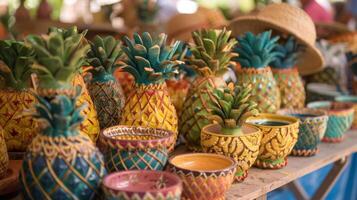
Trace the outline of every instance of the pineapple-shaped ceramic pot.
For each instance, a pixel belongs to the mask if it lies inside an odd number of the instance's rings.
[[[204,29],[200,31],[193,32],[192,35],[194,42],[191,46],[192,57],[188,61],[188,65],[192,66],[197,71],[198,75],[192,84],[192,85],[188,92],[187,97],[183,105],[179,120],[180,134],[185,138],[188,148],[195,151],[201,151],[200,139],[201,129],[212,122],[207,116],[210,111],[209,105],[205,103],[211,99],[213,89],[226,86],[226,84],[222,77],[228,66],[232,57],[236,55],[231,52],[231,50],[236,43],[235,39],[229,39],[231,32],[224,29],[222,30],[212,30],[214,29],[206,30]]]
[[[243,181],[247,176],[247,171],[254,163],[258,155],[262,134],[259,128],[250,125],[244,124],[245,120],[248,116],[254,115],[259,112],[256,108],[257,104],[253,101],[250,100],[251,85],[240,87],[241,86],[234,87],[232,82],[227,89],[215,89],[213,92],[213,101],[207,103],[212,104],[212,115],[208,116],[216,123],[205,126],[202,130],[201,137],[201,144],[204,152],[221,154],[233,158],[237,163],[237,170],[235,176],[235,181]]]
[[[240,56],[235,58],[237,65],[236,71],[238,84],[242,85],[245,84],[252,84],[253,88],[252,92],[254,101],[258,103],[258,108],[261,112],[268,113],[275,113],[281,106],[280,92],[272,73],[271,68],[267,65],[272,62],[279,53],[273,50],[279,37],[271,38],[271,31],[267,31],[258,35],[248,32],[242,36],[238,37],[238,43],[234,50]]]
[[[99,190],[102,178],[106,173],[104,165],[103,157],[88,136],[79,134],[79,127],[84,118],[80,114],[82,107],[76,107],[76,98],[63,95],[57,95],[50,98],[37,97],[39,102],[36,106],[36,111],[34,115],[41,123],[42,131],[37,135],[29,146],[25,155],[19,179],[22,187],[22,193],[25,199],[94,199],[99,196]]]
[[[93,103],[89,95],[82,77],[79,73],[83,63],[86,54],[89,50],[89,46],[84,38],[85,32],[81,33],[78,33],[77,28],[74,27],[67,30],[51,28],[48,35],[42,36],[31,35],[26,40],[34,49],[36,53],[36,63],[31,67],[37,75],[38,81],[38,93],[43,96],[49,97],[54,96],[59,93],[64,94],[73,95],[73,90],[69,89],[75,86],[80,86],[82,91],[77,102],[79,104],[84,102],[89,106],[83,110],[81,114],[88,117],[82,123],[80,127],[80,133],[89,136],[94,143],[98,137],[100,129]]]
[[[135,79],[135,83],[131,92],[128,96],[121,118],[120,125],[139,126],[165,129],[175,133],[175,141],[178,133],[177,127],[178,121],[176,111],[170,99],[165,82],[165,80],[173,76],[177,71],[177,61],[171,61],[174,54],[180,43],[178,42],[174,43],[172,47],[167,46],[166,43],[167,35],[161,34],[156,38],[152,38],[150,34],[145,31],[141,36],[135,32],[133,41],[126,37],[123,38],[125,44],[122,48],[128,58],[121,64],[124,64],[123,69],[133,75]],[[172,151],[174,143],[170,148]]]
[[[291,35],[283,44],[277,44],[274,49],[280,53],[273,62],[270,63],[274,77],[280,91],[281,101],[281,108],[289,108],[294,109],[303,108],[305,104],[305,91],[303,83],[301,78],[296,67],[294,67],[297,61],[299,55],[300,47]]]
[[[18,41],[12,41],[9,40],[5,41],[0,41],[0,110],[0,125],[4,130],[4,136],[8,150],[11,152],[21,152],[25,151],[28,145],[36,135],[38,126],[36,121],[31,116],[27,116],[23,114],[25,110],[30,109],[35,104],[36,100],[34,96],[29,91],[29,83],[31,72],[30,66],[31,66],[34,55],[34,53],[30,46]]]
[[[91,49],[87,56],[87,60],[91,67],[89,71],[92,75],[92,79],[88,85],[88,89],[95,106],[97,113],[101,129],[117,125],[119,124],[120,117],[122,110],[124,106],[125,98],[122,89],[120,85],[113,76],[113,72],[118,65],[116,64],[117,60],[122,54],[119,41],[115,40],[114,37],[110,36],[103,38],[96,36],[92,42],[90,42]]]
[[[9,159],[6,145],[4,136],[4,132],[1,126],[0,127],[0,180],[6,176],[7,171],[9,163]]]

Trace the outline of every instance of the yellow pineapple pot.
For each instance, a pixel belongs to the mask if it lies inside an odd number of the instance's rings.
[[[298,137],[299,127],[299,120],[294,117],[285,116],[273,114],[260,114],[257,116],[249,117],[246,122],[255,126],[261,129],[262,133],[262,138],[258,157],[255,163],[256,167],[267,169],[278,169],[283,167],[287,165],[287,156],[289,155],[297,141]]]
[[[80,113],[86,116],[85,120],[80,124],[80,133],[89,136],[93,142],[96,142],[100,130],[96,112],[82,76],[80,73],[84,58],[89,49],[89,46],[84,37],[86,33],[85,32],[79,33],[76,27],[66,29],[50,28],[48,35],[43,37],[37,36],[31,36],[26,39],[27,42],[32,45],[36,53],[36,64],[32,67],[37,75],[39,87],[37,91],[41,96],[52,97],[59,93],[64,94],[73,95],[73,90],[67,89],[73,86],[80,86],[82,91],[76,103],[78,105],[87,104],[87,107]],[[65,62],[64,59],[72,60],[76,62]],[[62,51],[55,51],[55,48],[64,50]]]
[[[121,117],[120,124],[131,126],[139,126],[164,129],[174,132],[176,141],[178,133],[178,121],[176,111],[170,99],[165,81],[167,79],[178,73],[177,68],[179,61],[172,61],[172,58],[180,43],[176,42],[170,47],[166,45],[167,35],[161,34],[156,38],[152,38],[150,34],[146,32],[140,35],[136,33],[132,36],[135,38],[131,41],[128,37],[124,37],[123,39],[126,46],[121,46],[127,57],[123,62],[122,70],[131,73],[135,79],[135,83],[130,94],[129,94]],[[171,151],[174,147],[174,143],[170,147]]]
[[[238,43],[234,50],[240,56],[233,58],[237,63],[236,71],[237,79],[239,85],[248,84],[252,84],[253,88],[252,92],[253,96],[253,100],[257,103],[260,111],[266,113],[275,113],[281,106],[280,92],[272,73],[269,63],[276,59],[276,57],[280,53],[274,50],[278,37],[271,38],[271,31],[267,31],[258,35],[248,32],[242,36],[238,36]]]
[[[9,163],[9,159],[6,145],[4,136],[4,132],[1,126],[0,127],[0,180],[6,176]]]
[[[259,152],[259,148],[262,136],[260,129],[252,125],[244,124],[245,118],[251,115],[257,114],[256,103],[250,100],[250,96],[251,86],[247,86],[245,87],[239,87],[222,90],[218,89],[214,90],[213,94],[214,98],[212,102],[208,102],[213,105],[212,107],[212,115],[209,116],[213,121],[219,124],[211,124],[204,127],[201,133],[201,145],[204,152],[221,154],[233,158],[237,163],[237,170],[235,174],[235,181],[242,182],[247,176],[249,168],[254,164]]]
[[[282,44],[278,44],[274,49],[280,53],[273,62],[269,64],[272,68],[273,75],[280,91],[281,101],[281,108],[289,108],[294,109],[303,108],[305,104],[305,91],[303,83],[298,71],[297,67],[294,67],[298,59],[301,47],[291,35],[287,40],[282,42]]]
[[[35,98],[29,91],[29,85],[31,73],[30,67],[34,56],[34,53],[30,46],[18,41],[4,40],[6,41],[0,41],[0,86],[0,125],[4,130],[4,137],[9,152],[24,152],[37,133],[38,123],[30,116],[24,115],[25,111],[33,107],[36,102]]]
[[[185,138],[187,146],[190,150],[197,151],[201,151],[200,138],[202,128],[207,125],[213,122],[207,117],[210,112],[210,106],[206,103],[212,99],[212,93],[213,89],[227,86],[222,76],[226,71],[228,66],[231,62],[231,58],[235,56],[231,51],[233,47],[236,43],[235,39],[230,39],[231,32],[224,29],[220,30],[208,29],[202,29],[204,30],[192,32],[194,44],[189,45],[191,46],[192,57],[187,60],[187,64],[195,69],[197,76],[191,85],[184,103],[179,118],[179,133]]]

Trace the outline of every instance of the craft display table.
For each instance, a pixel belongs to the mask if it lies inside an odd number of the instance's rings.
[[[312,198],[313,199],[322,199],[327,195],[329,190],[340,174],[343,170],[347,163],[349,156],[356,152],[357,152],[357,131],[349,131],[346,135],[346,137],[342,143],[321,143],[319,146],[320,151],[316,156],[310,157],[296,157],[288,156],[288,165],[282,169],[276,170],[264,170],[255,168],[251,168],[248,173],[248,176],[243,183],[234,184],[230,189],[226,195],[227,200],[241,200],[262,199],[266,199],[266,194],[276,189],[285,185],[294,192],[297,199],[308,199],[305,193],[296,180],[303,176],[308,174],[332,163],[335,164]]]

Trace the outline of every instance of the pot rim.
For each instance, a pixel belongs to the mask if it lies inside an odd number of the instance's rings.
[[[146,170],[130,170],[126,171],[122,171],[111,173],[107,175],[103,178],[103,187],[107,188],[114,191],[120,191],[132,193],[144,193],[148,192],[150,193],[167,192],[173,190],[178,187],[182,190],[182,180],[175,174],[168,172],[164,171]],[[134,174],[132,175],[139,174],[155,174],[165,176],[174,181],[174,184],[168,187],[166,187],[159,189],[153,189],[141,191],[139,190],[132,190],[125,188],[118,189],[108,184],[109,180],[114,177],[121,175],[125,175],[126,174]]]
[[[245,123],[242,125],[256,130],[251,132],[245,133],[244,133],[241,135],[228,135],[224,134],[216,133],[213,132],[208,130],[210,128],[214,126],[221,126],[218,124],[209,124],[203,127],[201,132],[205,131],[207,133],[211,135],[213,135],[222,137],[244,137],[257,134],[261,134],[261,130],[257,127],[251,124]]]
[[[329,107],[326,109],[327,115],[338,115],[338,116],[347,114],[351,112],[352,113],[354,112],[353,103],[342,102],[332,101],[314,101],[307,104],[308,109],[309,108],[315,108],[322,109],[325,107]],[[330,106],[334,104],[335,102],[344,106],[344,108],[338,109],[331,109]]]
[[[304,117],[300,117],[292,116],[297,118],[301,121],[305,121],[315,119],[323,119],[328,118],[327,112],[323,110],[319,109],[307,108],[295,109],[291,109],[287,108],[289,109],[281,109],[276,113],[289,116],[296,114],[300,114],[313,115],[313,116]]]
[[[287,116],[278,114],[262,113],[256,116],[252,116],[247,118],[246,123],[253,125],[253,126],[262,127],[276,128],[281,127],[287,127],[300,124],[299,123],[299,119],[295,117]],[[275,126],[269,125],[255,124],[249,121],[253,119],[274,119],[276,120],[281,119],[285,120],[288,124],[287,125],[283,125]]]
[[[185,172],[185,174],[193,172],[193,173],[200,174],[218,174],[223,173],[221,172],[227,173],[233,170],[236,170],[237,166],[237,162],[233,159],[229,157],[222,155],[211,153],[187,153],[185,154],[175,155],[171,157],[170,157],[168,161],[169,165],[173,166],[178,169],[184,172]],[[228,160],[231,162],[230,166],[227,167],[223,169],[211,170],[194,170],[178,166],[178,165],[173,164],[173,160],[178,157],[185,156],[204,156],[219,157],[223,159]]]
[[[136,144],[135,146],[139,146],[137,144],[146,145],[148,145],[154,143],[160,144],[164,144],[168,142],[173,138],[174,134],[173,132],[165,129],[154,128],[146,127],[136,126],[116,125],[118,126],[113,126],[105,129],[101,131],[100,135],[100,139],[109,141],[114,144],[119,143]],[[157,131],[164,132],[167,134],[164,136],[156,136],[159,138],[153,139],[146,139],[148,140],[142,139],[137,139],[133,140],[127,139],[118,139],[112,138],[114,137],[106,134],[106,133],[111,131],[111,129],[114,133],[116,129],[124,129],[133,130],[133,132],[137,132],[146,133],[143,131],[152,131],[156,132]],[[150,135],[149,132],[145,135]]]

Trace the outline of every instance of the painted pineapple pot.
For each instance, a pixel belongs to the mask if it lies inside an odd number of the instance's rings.
[[[37,135],[29,146],[25,155],[19,178],[22,188],[22,193],[25,199],[58,199],[62,198],[69,199],[93,199],[99,194],[98,190],[100,186],[101,179],[106,173],[103,158],[99,151],[88,137],[80,134],[78,129],[80,124],[84,119],[80,114],[82,107],[79,108],[75,106],[77,99],[63,95],[59,95],[50,99],[46,99],[38,96],[39,105],[36,105],[36,112],[34,115],[41,123],[42,131]]]
[[[259,152],[259,148],[262,136],[260,129],[252,125],[244,124],[246,118],[252,115],[256,115],[258,112],[256,108],[257,104],[253,101],[250,100],[251,85],[243,87],[238,86],[234,87],[232,82],[227,89],[214,89],[213,94],[214,98],[212,102],[212,115],[208,116],[217,124],[206,125],[202,130],[201,135],[201,145],[204,152],[221,154],[233,158],[237,163],[237,170],[235,176],[235,181],[241,182],[246,178],[248,169],[254,164]]]
[[[9,163],[9,159],[6,145],[4,136],[4,132],[0,125],[0,180],[5,177],[6,177],[8,167]]]
[[[301,78],[296,67],[294,67],[297,61],[301,47],[297,43],[295,39],[291,36],[282,44],[277,44],[274,50],[280,53],[273,62],[269,63],[272,68],[273,75],[280,91],[281,101],[281,108],[303,108],[305,104],[305,91],[303,83]]]
[[[173,132],[161,129],[148,128],[144,127],[124,126],[116,126],[105,129],[102,133],[100,140],[104,147],[105,162],[107,169],[111,172],[126,170],[163,170],[168,158],[168,150],[175,142],[175,136]]]
[[[150,127],[166,129],[175,133],[175,141],[178,134],[178,121],[176,111],[168,93],[165,81],[167,79],[178,73],[177,68],[179,62],[171,60],[180,43],[176,42],[170,47],[166,45],[167,35],[161,34],[156,38],[152,38],[150,34],[146,32],[141,35],[137,34],[134,34],[134,39],[130,40],[128,37],[124,37],[124,42],[126,46],[121,47],[127,56],[127,59],[123,61],[123,70],[132,74],[135,79],[135,84],[131,92],[128,96],[122,115],[120,122],[121,125]],[[173,151],[174,144],[169,148]]]
[[[23,114],[25,110],[32,108],[36,102],[36,98],[29,92],[29,83],[31,72],[31,66],[33,62],[34,52],[30,46],[19,41],[5,40],[0,42],[0,76],[4,83],[0,85],[0,126],[3,128],[5,141],[9,152],[24,152],[38,132],[38,123],[30,116]]]
[[[260,111],[266,113],[275,113],[280,108],[281,104],[280,91],[272,73],[269,63],[276,59],[276,56],[280,54],[280,53],[273,49],[277,46],[276,42],[279,38],[277,37],[271,38],[271,31],[267,31],[255,36],[253,33],[249,32],[238,38],[238,43],[234,50],[240,56],[233,58],[237,63],[236,72],[237,80],[240,85],[247,84],[252,84],[253,88],[252,93]]]
[[[201,151],[200,139],[201,129],[205,126],[213,122],[206,116],[210,113],[210,108],[207,103],[212,97],[212,92],[214,88],[218,88],[226,86],[226,84],[222,77],[227,68],[230,63],[231,58],[235,56],[231,51],[233,47],[236,43],[235,39],[229,39],[231,32],[224,29],[218,30],[209,29],[207,30],[203,29],[203,30],[191,33],[194,40],[194,44],[192,44],[190,49],[192,55],[187,62],[187,64],[194,68],[197,73],[197,77],[192,84],[189,90],[180,114],[179,126],[181,135],[185,138],[188,148],[195,151]]]
[[[102,129],[113,126],[118,125],[120,119],[121,113],[125,103],[125,98],[120,84],[116,80],[113,75],[114,70],[118,67],[117,61],[122,54],[122,53],[119,41],[115,40],[114,37],[110,36],[103,38],[96,36],[93,42],[90,42],[91,48],[87,55],[87,61],[91,66],[88,71],[92,74],[92,79],[88,85],[88,90],[90,91],[90,95],[93,100],[98,116],[101,130]]]
[[[299,125],[299,119],[292,117],[273,114],[260,114],[260,115],[248,118],[247,123],[254,125],[261,129],[262,133],[263,133],[258,157],[255,163],[255,166],[266,169],[277,169],[286,166],[287,162],[287,157],[291,152],[298,139]]]
[[[32,70],[36,73],[38,81],[37,92],[39,95],[47,97],[52,97],[58,94],[74,95],[73,86],[83,88],[77,102],[77,106],[84,102],[89,106],[81,112],[88,118],[85,118],[80,127],[80,133],[88,136],[95,142],[99,134],[99,124],[94,106],[84,82],[83,78],[80,73],[81,68],[83,64],[84,58],[89,49],[84,37],[86,32],[79,33],[76,27],[73,27],[68,29],[50,28],[49,31],[48,37],[41,37],[36,35],[32,35],[26,38],[26,42],[30,44],[36,53],[35,60],[37,65],[33,65]],[[63,51],[54,51],[55,48],[65,50]]]
[[[311,156],[315,155],[318,151],[318,145],[326,132],[328,117],[324,111],[320,110],[306,109],[289,109],[279,110],[278,113],[281,114],[299,118],[300,122],[299,129],[298,140],[293,149],[290,155],[299,156]]]

